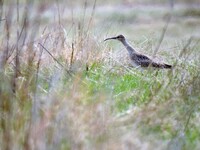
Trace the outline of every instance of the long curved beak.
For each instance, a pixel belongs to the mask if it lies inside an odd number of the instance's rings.
[[[117,39],[117,37],[112,37],[110,38],[106,38],[104,41],[115,39]]]

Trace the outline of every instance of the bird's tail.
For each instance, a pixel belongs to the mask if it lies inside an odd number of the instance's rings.
[[[156,68],[160,68],[171,69],[173,67],[170,65],[166,64],[152,63],[151,65]]]
[[[162,67],[167,69],[171,69],[172,67],[172,66],[167,64],[163,64]]]

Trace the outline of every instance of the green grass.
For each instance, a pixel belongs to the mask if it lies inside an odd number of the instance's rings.
[[[67,5],[57,4],[53,1],[45,7],[38,1],[31,11],[31,15],[27,11],[26,26],[22,27],[24,21],[23,14],[17,22],[17,6],[12,7],[7,4],[3,5],[3,19],[9,11],[13,10],[12,22],[1,21],[0,28],[0,38],[2,42],[0,49],[0,149],[94,149],[126,149],[128,144],[131,149],[165,149],[169,147],[179,146],[183,149],[200,149],[200,135],[199,117],[200,113],[200,92],[199,51],[200,47],[199,36],[198,11],[194,9],[188,10],[184,7],[176,7],[171,21],[156,57],[174,66],[173,70],[163,70],[151,69],[141,70],[129,66],[129,61],[122,58],[128,58],[125,48],[116,41],[102,42],[105,38],[119,34],[124,34],[130,42],[139,52],[151,55],[151,56],[158,42],[163,28],[166,23],[165,17],[169,10],[167,6],[153,5],[147,6],[141,4],[139,8],[135,2],[129,8],[127,4],[121,1],[113,1],[108,4],[102,1],[98,2],[92,9],[94,2],[88,1],[83,8],[83,2],[75,1]],[[20,0],[20,14],[24,13],[25,2]],[[17,53],[16,43],[18,44],[21,53]],[[20,40],[16,39],[18,33],[22,33]],[[35,26],[39,21],[41,23],[39,27]],[[193,37],[188,45],[189,37]],[[42,44],[46,49],[42,48],[38,43]],[[12,54],[8,59],[6,54]],[[16,58],[19,58],[19,64],[17,64]],[[59,5],[60,16],[58,12]]]

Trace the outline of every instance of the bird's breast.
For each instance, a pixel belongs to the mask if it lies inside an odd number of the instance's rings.
[[[133,67],[139,67],[140,65],[138,62],[132,59],[130,59],[130,62]]]

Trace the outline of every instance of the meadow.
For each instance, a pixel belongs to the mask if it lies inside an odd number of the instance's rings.
[[[179,0],[175,1],[153,0],[132,1],[112,0],[108,2],[100,0],[48,1],[29,1],[21,0],[11,1],[0,1],[0,125],[0,150],[29,150],[33,149],[42,150],[119,150],[186,150],[191,149],[196,150],[200,149],[200,27],[200,3],[195,0],[189,2]],[[137,51],[147,55],[160,62],[164,62],[172,65],[174,69],[153,69],[149,68],[142,70],[131,66],[127,51],[119,41],[110,41],[104,42],[105,38],[123,34]]]

